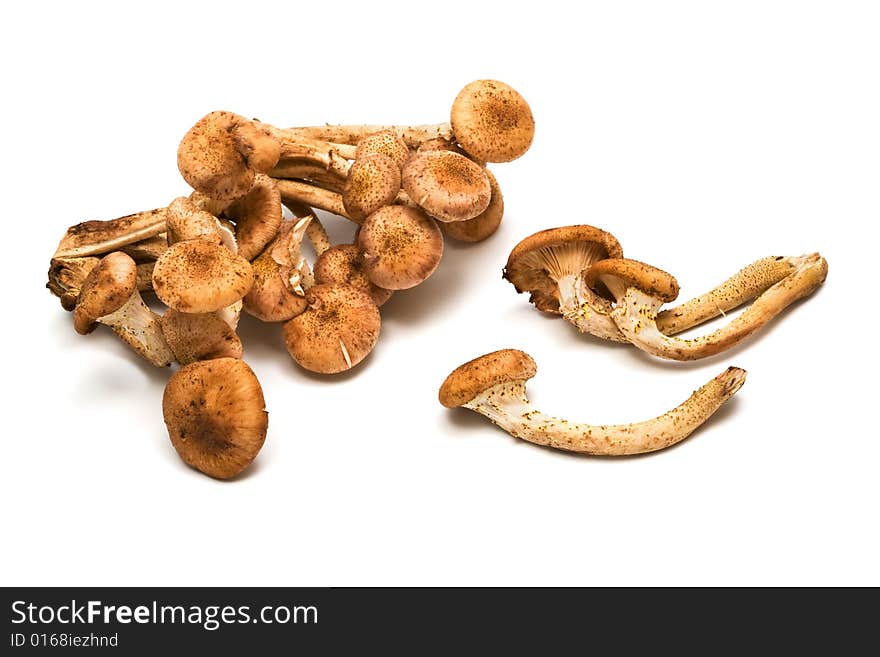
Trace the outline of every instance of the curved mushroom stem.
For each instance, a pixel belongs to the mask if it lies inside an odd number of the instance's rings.
[[[53,257],[57,259],[68,258],[78,258],[109,253],[131,244],[159,235],[166,231],[166,208],[159,208],[105,221],[87,221],[70,227],[60,242]]]
[[[712,356],[732,347],[756,332],[795,301],[812,293],[822,284],[827,274],[827,262],[817,253],[787,259],[793,266],[792,272],[766,290],[740,315],[723,327],[709,334],[691,339],[675,338],[662,334],[654,318],[663,302],[634,287],[628,287],[620,298],[611,315],[623,335],[637,347],[659,357],[676,360],[694,360]],[[705,308],[703,302],[695,305]]]
[[[354,145],[364,137],[382,131],[391,131],[398,135],[411,148],[416,148],[424,142],[439,138],[449,141],[454,141],[451,123],[443,123],[408,126],[392,125],[333,125],[286,128],[282,133],[289,138],[323,140],[339,144]]]
[[[335,143],[323,139],[294,134],[289,131],[262,124],[279,141],[281,148],[281,160],[295,160],[320,166],[326,171],[331,172],[342,177],[346,176],[351,165],[350,161],[355,159],[355,145]]]
[[[297,180],[284,180],[278,179],[276,182],[284,204],[289,206],[298,203],[314,207],[351,219],[346,212],[341,194]]]
[[[659,313],[656,318],[656,324],[659,331],[668,336],[677,334],[704,323],[755,299],[771,287],[793,273],[801,263],[802,257],[769,256],[753,262],[710,291]],[[579,276],[566,276],[559,280],[560,311],[564,318],[575,326],[579,331],[616,342],[629,342],[611,317],[613,305],[590,289]]]
[[[573,422],[544,414],[530,406],[524,381],[504,382],[487,390],[463,406],[485,416],[512,436],[537,444],[571,452],[609,456],[632,455],[660,450],[680,442],[706,421],[720,406],[737,392],[745,381],[746,372],[740,368],[730,367],[697,390],[683,403],[659,417],[638,423],[617,425],[593,425]]]
[[[166,343],[161,327],[161,318],[147,307],[136,290],[123,306],[111,314],[98,318],[97,322],[108,326],[125,342],[135,351],[155,366],[164,367],[174,361],[175,357]]]
[[[301,219],[309,216],[310,220],[306,225],[305,230],[305,236],[311,243],[317,257],[319,257],[332,246],[328,235],[325,228],[312,208],[304,204],[296,202],[291,202],[286,206],[296,218]]]

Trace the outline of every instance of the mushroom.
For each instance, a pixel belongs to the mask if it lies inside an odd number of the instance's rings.
[[[213,214],[199,208],[189,197],[179,197],[169,204],[166,215],[167,237],[167,246],[173,245],[178,242],[196,239],[207,241],[221,246],[224,242],[222,228],[217,219]]]
[[[660,357],[676,360],[693,360],[712,356],[732,347],[753,334],[795,301],[810,294],[818,288],[827,276],[827,262],[817,253],[792,259],[795,266],[793,272],[758,296],[746,310],[726,325],[706,335],[690,339],[675,338],[662,334],[656,323],[656,316],[663,303],[674,299],[677,293],[677,285],[668,273],[640,262],[622,259],[610,259],[598,262],[588,269],[584,276],[585,285],[592,287],[600,282],[614,294],[617,304],[610,315],[626,339],[644,351]]]
[[[446,222],[439,224],[444,234],[456,240],[466,242],[478,242],[486,239],[496,232],[503,218],[504,206],[503,195],[495,177],[489,170],[485,169],[485,173],[490,183],[491,197],[488,207],[480,214],[470,220],[451,222]]]
[[[330,374],[343,372],[357,365],[370,353],[377,342],[380,330],[381,320],[377,306],[367,294],[350,285],[342,284],[319,284],[306,291],[307,310],[284,324],[284,337],[287,349],[294,361],[302,367],[315,373]]]
[[[238,358],[220,358],[212,360],[193,362],[183,367],[171,377],[166,386],[162,401],[163,415],[172,444],[184,462],[205,474],[218,479],[229,479],[239,474],[252,463],[264,443],[268,426],[268,420],[263,393],[258,380],[249,366]]]
[[[190,240],[176,243],[168,248],[156,262],[153,272],[153,287],[159,299],[168,306],[182,312],[193,313],[203,313],[217,311],[238,301],[249,291],[253,283],[253,273],[250,263],[240,256],[232,253],[226,248],[203,240]]]
[[[451,142],[458,142],[470,155],[483,161],[494,162],[510,161],[522,155],[530,147],[534,134],[534,119],[528,104],[520,94],[504,83],[492,80],[477,80],[467,85],[461,90],[453,103],[450,115],[450,123],[410,126],[354,125],[301,127],[285,130],[286,135],[327,140],[332,142],[354,144],[367,135],[386,130],[396,133],[410,148],[418,148],[423,142],[438,138]]]
[[[256,174],[252,188],[242,197],[233,202],[222,214],[235,222],[235,236],[238,254],[247,260],[253,260],[277,234],[282,220],[281,195],[273,179],[264,174]]]
[[[340,244],[332,247],[325,251],[317,260],[314,266],[315,279],[318,284],[341,283],[350,285],[368,294],[376,305],[380,307],[392,296],[393,291],[382,288],[372,283],[366,273],[364,266],[364,254],[356,244]]]
[[[214,111],[200,119],[186,134],[180,142],[177,157],[178,167],[185,180],[197,191],[213,199],[221,200],[233,200],[246,194],[253,184],[256,173],[269,171],[277,162],[280,156],[281,146],[277,139],[271,135],[268,128],[230,112]]]
[[[544,312],[560,314],[582,331],[615,341],[626,341],[609,316],[612,308],[609,300],[580,283],[581,272],[597,261],[611,257],[623,257],[622,247],[613,235],[596,227],[585,225],[577,225],[544,230],[529,236],[517,244],[510,253],[502,276],[513,284],[518,293],[529,291],[531,303]]]
[[[128,245],[159,235],[166,231],[166,207],[137,213],[106,221],[93,220],[82,222],[68,228],[53,257],[57,259],[80,258],[90,256],[104,255]]]
[[[98,323],[109,326],[120,338],[139,354],[156,366],[166,366],[175,358],[165,342],[157,315],[150,310],[143,301],[137,289],[137,265],[131,257],[121,252],[113,252],[101,259],[87,275],[73,310],[75,331],[84,335],[92,332]]]
[[[394,132],[390,130],[383,130],[364,137],[358,141],[355,153],[355,161],[360,160],[369,155],[376,154],[384,155],[396,164],[398,169],[402,169],[410,155],[409,149],[404,141]]]
[[[224,319],[213,313],[203,313],[195,314],[183,313],[169,308],[161,318],[161,329],[166,342],[178,362],[183,365],[196,361],[226,357],[242,358],[242,343],[234,330]]]
[[[399,166],[391,159],[380,153],[374,153],[355,160],[350,169],[343,188],[342,199],[347,216],[357,223],[362,223],[365,218],[380,208],[393,203],[401,189],[401,175]]]
[[[364,254],[364,270],[373,284],[388,290],[400,290],[414,287],[429,277],[438,266],[443,252],[443,239],[437,224],[423,212],[417,209],[397,205],[384,207],[370,215],[362,225],[356,242]]]
[[[525,382],[536,374],[536,363],[527,353],[513,349],[504,349],[477,358],[456,368],[446,379],[440,388],[439,400],[446,408],[465,407],[485,416],[512,436],[540,445],[571,452],[608,456],[632,455],[660,450],[680,442],[706,421],[721,405],[735,394],[745,381],[746,372],[740,368],[730,367],[697,390],[682,404],[658,417],[638,423],[615,425],[593,425],[573,422],[544,414],[531,406],[525,388]]]
[[[408,196],[430,215],[442,222],[454,222],[472,219],[486,210],[491,198],[491,187],[490,182],[482,167],[462,155],[451,151],[434,150],[420,152],[412,156],[404,167],[402,179],[403,187]]]

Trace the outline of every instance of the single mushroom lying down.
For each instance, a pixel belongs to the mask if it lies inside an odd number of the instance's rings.
[[[755,333],[795,301],[811,294],[823,283],[827,275],[827,262],[817,253],[788,259],[792,267],[791,273],[764,291],[738,316],[722,327],[710,333],[690,339],[671,337],[663,333],[657,322],[658,311],[664,302],[673,300],[677,294],[678,288],[674,278],[664,271],[637,261],[620,258],[601,260],[584,273],[584,283],[591,288],[600,283],[612,292],[617,302],[610,316],[626,339],[639,348],[658,357],[676,360],[694,360],[715,355],[736,345]]]
[[[537,444],[571,452],[608,456],[632,455],[660,450],[680,442],[701,425],[738,391],[745,381],[746,372],[740,368],[730,367],[697,390],[683,403],[657,418],[632,424],[610,425],[591,425],[549,416],[531,407],[525,388],[525,382],[534,376],[537,368],[533,359],[526,353],[513,349],[505,349],[482,356],[460,366],[449,375],[440,388],[439,400],[446,408],[465,407],[483,415],[513,436]]]

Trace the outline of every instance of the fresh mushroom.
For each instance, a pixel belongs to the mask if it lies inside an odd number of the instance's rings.
[[[364,137],[358,141],[355,153],[355,160],[359,160],[373,154],[381,154],[392,160],[399,169],[403,168],[411,153],[405,142],[395,132],[388,130],[383,130]]]
[[[184,365],[197,361],[226,357],[242,358],[242,343],[229,323],[214,313],[203,313],[195,314],[183,313],[169,308],[162,317],[160,322],[163,335],[167,344],[180,364]]]
[[[530,292],[530,301],[541,311],[562,315],[580,330],[609,340],[626,341],[609,315],[612,309],[609,299],[580,284],[580,274],[594,263],[610,257],[622,257],[622,248],[616,238],[606,231],[587,225],[577,225],[544,230],[526,237],[512,249],[503,273],[504,278],[513,284],[517,292]]]
[[[137,265],[131,257],[121,252],[113,252],[102,258],[86,277],[73,310],[75,331],[84,335],[93,331],[98,323],[108,326],[135,351],[156,366],[166,366],[174,360],[174,356],[169,349],[162,333],[159,317],[146,306],[137,289]]]
[[[399,290],[411,288],[426,280],[438,267],[443,251],[443,239],[436,222],[418,209],[400,206],[387,206],[375,212],[366,219],[358,234],[357,243],[364,254],[364,269],[371,281],[378,286],[388,290]]]
[[[464,242],[478,242],[486,239],[496,232],[500,225],[504,211],[503,195],[495,177],[489,170],[485,169],[485,173],[490,183],[491,197],[489,204],[483,212],[474,218],[465,221],[445,222],[440,224],[441,229],[444,234],[456,240]]]
[[[207,475],[220,479],[229,479],[239,474],[250,465],[264,444],[268,426],[268,416],[261,387],[251,368],[241,360],[234,358],[220,358],[212,360],[193,362],[183,367],[171,377],[165,389],[162,405],[164,418],[172,444],[184,462]]]
[[[402,184],[406,194],[432,217],[442,222],[453,222],[473,219],[486,210],[491,198],[491,185],[484,169],[466,157],[452,151],[434,150],[420,152],[412,156],[403,168]]]
[[[507,84],[492,80],[477,80],[467,85],[460,91],[452,105],[449,123],[414,126],[353,125],[341,126],[320,126],[288,129],[287,134],[342,143],[355,144],[365,136],[387,130],[397,134],[410,148],[418,148],[421,143],[436,138],[458,143],[472,156],[486,162],[506,162],[517,158],[528,150],[534,135],[534,119],[528,104],[520,94]]]
[[[279,161],[281,146],[278,140],[270,134],[268,128],[230,112],[217,111],[210,113],[201,119],[186,133],[179,145],[177,159],[179,169],[186,182],[199,192],[213,199],[222,200],[233,200],[246,194],[251,188],[257,173],[269,171]]]
[[[610,456],[632,455],[660,450],[680,442],[706,421],[726,401],[736,393],[745,381],[746,371],[732,366],[697,390],[682,404],[660,416],[643,422],[618,425],[593,425],[573,422],[544,414],[530,406],[524,383],[535,375],[537,368],[533,359],[526,353],[513,349],[504,349],[477,358],[455,369],[440,387],[439,400],[446,408],[465,407],[485,416],[512,436],[537,444],[577,453]]]
[[[318,373],[329,374],[347,371],[362,361],[372,350],[378,339],[381,323],[380,315],[377,306],[367,294],[350,285],[340,284],[321,284],[311,288],[306,292],[307,310],[284,324],[284,338],[288,351],[295,362],[305,369]]]
[[[230,252],[227,248],[202,240],[189,240],[176,243],[168,248],[157,261],[153,273],[153,287],[160,300],[168,306],[182,312],[195,313],[215,312],[240,300],[250,289],[253,283],[253,272],[250,263],[243,258]]]
[[[342,201],[348,217],[360,224],[366,217],[382,207],[393,203],[401,189],[401,175],[399,166],[388,157],[380,153],[373,153],[355,160],[350,169],[343,188]]]
[[[374,284],[366,274],[365,267],[364,254],[356,244],[342,244],[331,247],[320,256],[315,263],[314,270],[315,279],[317,284],[341,283],[350,285],[368,294],[377,306],[381,307],[392,295],[393,291],[382,288]]]
[[[224,217],[231,219],[235,222],[235,236],[237,244],[237,253],[248,261],[254,259],[277,234],[282,220],[281,195],[273,179],[264,174],[255,174],[254,184],[246,194],[232,203],[223,213]]]
[[[655,322],[660,306],[676,297],[677,285],[668,273],[637,261],[621,259],[609,259],[598,262],[588,269],[584,276],[585,285],[592,287],[601,282],[615,296],[616,304],[611,316],[625,338],[644,351],[660,357],[676,360],[693,360],[712,356],[732,347],[756,332],[795,301],[810,294],[820,286],[827,276],[827,262],[818,253],[792,258],[793,272],[760,294],[741,314],[724,326],[708,334],[690,339],[671,337],[662,333]]]

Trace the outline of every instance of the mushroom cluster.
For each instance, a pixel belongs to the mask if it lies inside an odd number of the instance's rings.
[[[798,256],[770,256],[753,262],[710,291],[672,308],[660,309],[677,298],[679,291],[678,281],[666,271],[640,261],[624,258],[621,245],[613,235],[594,226],[576,225],[540,231],[522,240],[511,250],[503,275],[520,293],[529,292],[531,302],[541,311],[562,316],[580,331],[607,340],[629,343],[654,356],[679,361],[695,360],[716,355],[738,344],[759,330],[794,302],[813,293],[825,280],[828,268],[826,260],[817,253]],[[750,304],[741,314],[711,333],[686,339],[676,335],[746,304]]]
[[[211,476],[224,479],[236,476],[252,462],[266,437],[267,417],[260,384],[242,358],[243,348],[236,329],[242,311],[262,321],[282,324],[280,332],[290,357],[302,368],[321,374],[341,373],[361,363],[375,347],[382,326],[379,308],[396,291],[417,287],[438,268],[445,237],[473,243],[496,232],[504,212],[500,187],[485,163],[512,161],[530,147],[535,126],[529,105],[516,90],[496,80],[479,80],[466,85],[453,101],[449,123],[413,126],[320,126],[283,129],[226,111],[210,112],[184,134],[177,152],[178,169],[193,191],[163,207],[107,221],[87,221],[68,228],[51,260],[48,287],[74,315],[74,330],[85,335],[103,323],[153,366],[182,365],[167,384],[162,407],[172,444],[186,463]],[[336,214],[358,225],[353,243],[332,245],[313,207]]]

